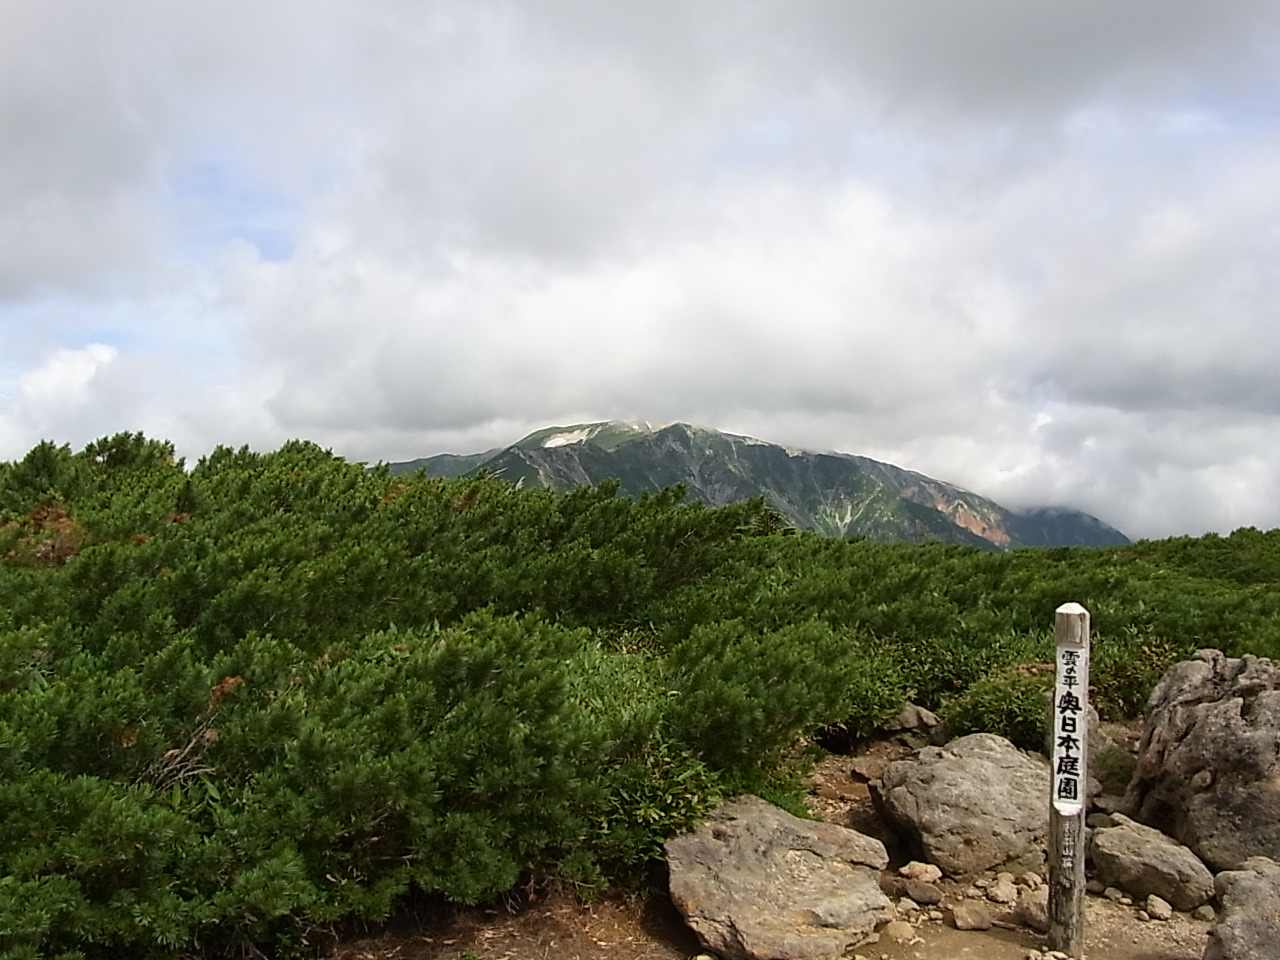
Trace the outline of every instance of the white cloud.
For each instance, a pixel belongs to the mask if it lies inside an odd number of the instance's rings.
[[[840,0],[609,4],[572,0],[254,4],[11,0],[0,50],[0,456],[17,456],[47,432],[72,442],[135,428],[170,438],[190,457],[218,443],[268,445],[301,434],[365,460],[487,448],[545,423],[608,417],[691,420],[797,445],[878,455],[1021,504],[1045,498],[1090,509],[1132,533],[1155,534],[1278,523],[1280,330],[1271,319],[1280,286],[1277,81],[1280,9],[1265,0],[1088,0],[1069,7],[1001,0],[844,3]]]
[[[92,418],[104,377],[118,357],[118,350],[105,344],[95,343],[80,349],[56,351],[36,366],[21,373],[16,379],[16,395],[9,398],[3,418],[8,421],[6,433],[17,433],[21,428],[43,436],[54,436],[85,418]]]

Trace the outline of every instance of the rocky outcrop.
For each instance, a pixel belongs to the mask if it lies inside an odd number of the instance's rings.
[[[1137,766],[1121,807],[1129,816],[1164,831],[1191,849],[1214,870],[1234,869],[1251,856],[1280,857],[1280,671],[1270,660],[1249,655],[1234,660],[1215,650],[1205,650],[1169,669],[1150,696],[1146,709],[1147,721]]]
[[[1240,870],[1219,873],[1215,882],[1218,897],[1222,905],[1222,913],[1211,933],[1202,960],[1272,960],[1280,950],[1280,865],[1268,858],[1256,857],[1245,861]]]
[[[926,859],[953,877],[969,876],[997,867],[1032,869],[1042,866],[1048,815],[1049,771],[1044,759],[1024,754],[1002,737],[983,733],[960,738],[942,747],[925,747],[915,759],[890,763],[880,781],[871,782],[872,799],[883,816],[917,845]]]
[[[722,804],[699,830],[666,842],[672,900],[706,947],[727,960],[823,960],[836,957],[892,916],[892,906],[879,887],[879,871],[889,863],[884,846],[877,840],[836,824],[798,819],[756,797],[747,796]]]
[[[1154,894],[1180,911],[1190,911],[1210,900],[1214,894],[1214,877],[1200,860],[1186,847],[1177,843],[1158,831],[1117,814],[1111,818],[1115,825],[1094,830],[1090,846],[1094,877],[1105,884],[1119,888],[1139,899]]]

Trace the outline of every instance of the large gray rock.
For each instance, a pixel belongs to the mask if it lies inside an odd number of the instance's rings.
[[[1273,960],[1280,952],[1280,865],[1268,858],[1256,857],[1246,861],[1240,870],[1220,873],[1216,879],[1216,890],[1222,905],[1220,918],[1210,934],[1202,960]]]
[[[1146,726],[1138,761],[1121,809],[1131,817],[1159,829],[1187,845],[1214,871],[1235,868],[1253,855],[1280,859],[1280,671],[1270,660],[1249,655],[1234,660],[1215,650],[1200,650],[1191,660],[1178,663],[1167,672],[1148,699]]]
[[[942,747],[925,747],[913,759],[890,763],[881,780],[871,782],[872,798],[882,815],[919,845],[926,858],[952,877],[967,877],[992,868],[1035,869],[1043,864],[1049,800],[1049,769],[1044,759],[1023,753],[1002,737],[983,733],[962,737]]]
[[[1119,813],[1112,816],[1115,826],[1094,829],[1090,846],[1094,877],[1107,885],[1122,889],[1140,899],[1155,894],[1178,910],[1191,911],[1214,897],[1214,877],[1201,861],[1187,848],[1154,829],[1135,822]]]
[[[831,960],[892,916],[892,905],[879,887],[879,872],[889,863],[885,848],[878,840],[834,824],[799,819],[753,796],[741,797],[720,806],[699,830],[666,842],[672,900],[707,948],[729,960]]]

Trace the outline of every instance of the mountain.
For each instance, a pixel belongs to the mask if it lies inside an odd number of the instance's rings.
[[[1088,514],[1058,507],[1018,512],[956,486],[870,458],[840,453],[820,453],[786,448],[754,439],[678,423],[667,425],[612,421],[541,429],[505,448],[467,456],[448,454],[389,465],[394,474],[421,469],[432,475],[457,476],[480,469],[519,485],[563,490],[616,478],[623,493],[634,496],[683,483],[692,496],[714,507],[759,496],[798,527],[838,537],[865,537],[872,540],[921,542],[935,540],[1001,550],[1025,546],[1118,545],[1130,542],[1122,533]]]
[[[461,455],[451,454],[444,454],[391,464],[391,471],[396,474],[405,474],[414,472],[419,469],[424,469],[429,475],[449,478],[462,476],[482,466],[495,455],[501,452],[502,448],[495,448],[482,453]]]

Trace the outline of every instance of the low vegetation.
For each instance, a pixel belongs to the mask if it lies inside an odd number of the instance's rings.
[[[989,729],[1038,746],[1054,609],[1067,599],[1084,603],[1094,615],[1094,698],[1106,715],[1133,716],[1164,668],[1202,646],[1274,656],[1280,652],[1280,530],[1140,543],[1130,547],[986,553],[967,547],[846,542],[790,532],[759,501],[713,510],[685,502],[679,488],[632,501],[606,485],[555,495],[481,478],[446,480],[367,470],[300,441],[266,454],[220,448],[188,469],[165,443],[123,433],[76,452],[46,442],[0,471],[0,959],[304,954],[354,922],[381,920],[421,893],[475,903],[530,880],[556,878],[588,893],[660,853],[660,843],[726,796],[747,789],[795,804],[794,746],[803,735],[837,723],[858,738],[896,713],[906,697],[939,711],[953,732]]]

